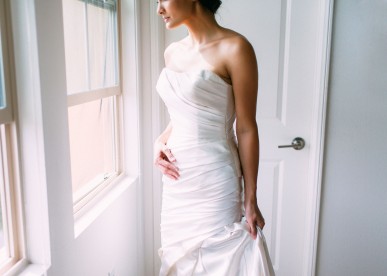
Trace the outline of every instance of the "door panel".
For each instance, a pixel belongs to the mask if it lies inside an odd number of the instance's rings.
[[[311,121],[313,109],[313,97],[315,89],[317,56],[316,52],[318,17],[318,2],[306,0],[294,1],[265,1],[247,0],[241,1],[225,0],[219,12],[218,19],[221,25],[228,27],[239,32],[248,38],[255,50],[259,65],[259,93],[257,111],[257,118],[261,140],[260,151],[261,158],[258,182],[258,201],[267,222],[264,231],[275,270],[277,275],[303,275],[305,261],[307,228],[306,219],[309,155],[309,144],[311,133]],[[290,144],[295,137],[303,137],[306,142],[305,148],[299,151],[290,148],[278,149],[278,145]]]

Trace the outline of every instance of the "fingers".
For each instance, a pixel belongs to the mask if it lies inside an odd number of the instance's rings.
[[[176,180],[179,178],[180,174],[179,175],[179,170],[176,165],[172,164],[177,161],[176,160],[176,159],[169,148],[168,148],[166,144],[159,143],[155,143],[155,159],[154,163],[164,175],[171,179]]]
[[[263,220],[257,222],[257,225],[262,231],[265,225],[265,221]]]
[[[250,229],[249,229],[250,234],[253,239],[256,239],[257,235],[257,227],[259,227],[262,231],[265,225],[265,221],[264,221],[263,217],[255,217],[253,218],[247,219],[247,223],[248,223]]]
[[[165,145],[165,146],[162,151],[170,162],[176,162],[176,160],[170,149]]]
[[[256,239],[257,235],[257,231],[256,224],[254,221],[253,223],[249,223],[250,229],[250,234],[253,239]]]
[[[164,175],[174,180],[177,180],[179,177],[180,176],[177,167],[167,160],[163,159],[162,157],[158,157],[156,160],[155,164],[160,170]]]

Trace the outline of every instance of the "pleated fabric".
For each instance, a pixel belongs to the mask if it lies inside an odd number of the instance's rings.
[[[235,116],[234,97],[232,87],[216,74],[208,70],[177,72],[164,68],[157,83],[157,90],[167,107],[172,121],[172,131],[167,144],[176,158],[176,164],[180,171],[180,178],[176,181],[163,176],[163,188],[161,222],[161,239],[162,247],[158,250],[161,261],[160,276],[212,275],[217,276],[272,276],[274,273],[263,233],[259,228],[256,241],[250,237],[247,223],[242,219],[241,178],[241,167],[233,127]]]

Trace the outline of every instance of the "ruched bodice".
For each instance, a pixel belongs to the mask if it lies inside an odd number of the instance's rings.
[[[172,131],[166,143],[175,157],[180,176],[178,180],[172,180],[164,176],[161,219],[161,236],[162,246],[159,251],[162,265],[159,275],[178,276],[198,275],[231,276],[274,276],[262,231],[258,229],[259,236],[254,242],[249,235],[247,225],[242,219],[241,179],[242,175],[236,141],[233,129],[235,118],[234,96],[232,87],[212,71],[206,70],[179,72],[164,68],[157,83],[157,90],[168,108],[172,125]]]
[[[224,139],[233,134],[233,123],[235,119],[235,107],[232,86],[227,83],[219,76],[209,70],[200,70],[184,72],[176,72],[164,67],[160,77],[168,81],[159,81],[157,85],[157,90],[168,108],[174,130],[177,130],[179,134],[183,134],[194,139]]]

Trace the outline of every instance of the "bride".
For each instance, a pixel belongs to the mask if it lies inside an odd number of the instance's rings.
[[[215,0],[159,0],[158,5],[158,13],[163,19],[168,30],[184,24],[188,30],[188,36],[180,41],[171,44],[165,51],[165,67],[161,72],[156,89],[168,108],[171,120],[164,132],[156,139],[154,149],[155,155],[154,162],[163,174],[163,192],[161,222],[161,234],[162,246],[159,251],[161,262],[160,275],[212,275],[217,276],[274,275],[266,244],[262,232],[265,222],[257,204],[256,190],[259,159],[259,146],[258,131],[255,117],[258,85],[258,68],[253,48],[246,38],[236,32],[222,27],[216,22],[215,14],[222,2]],[[233,126],[235,121],[236,138]]]

